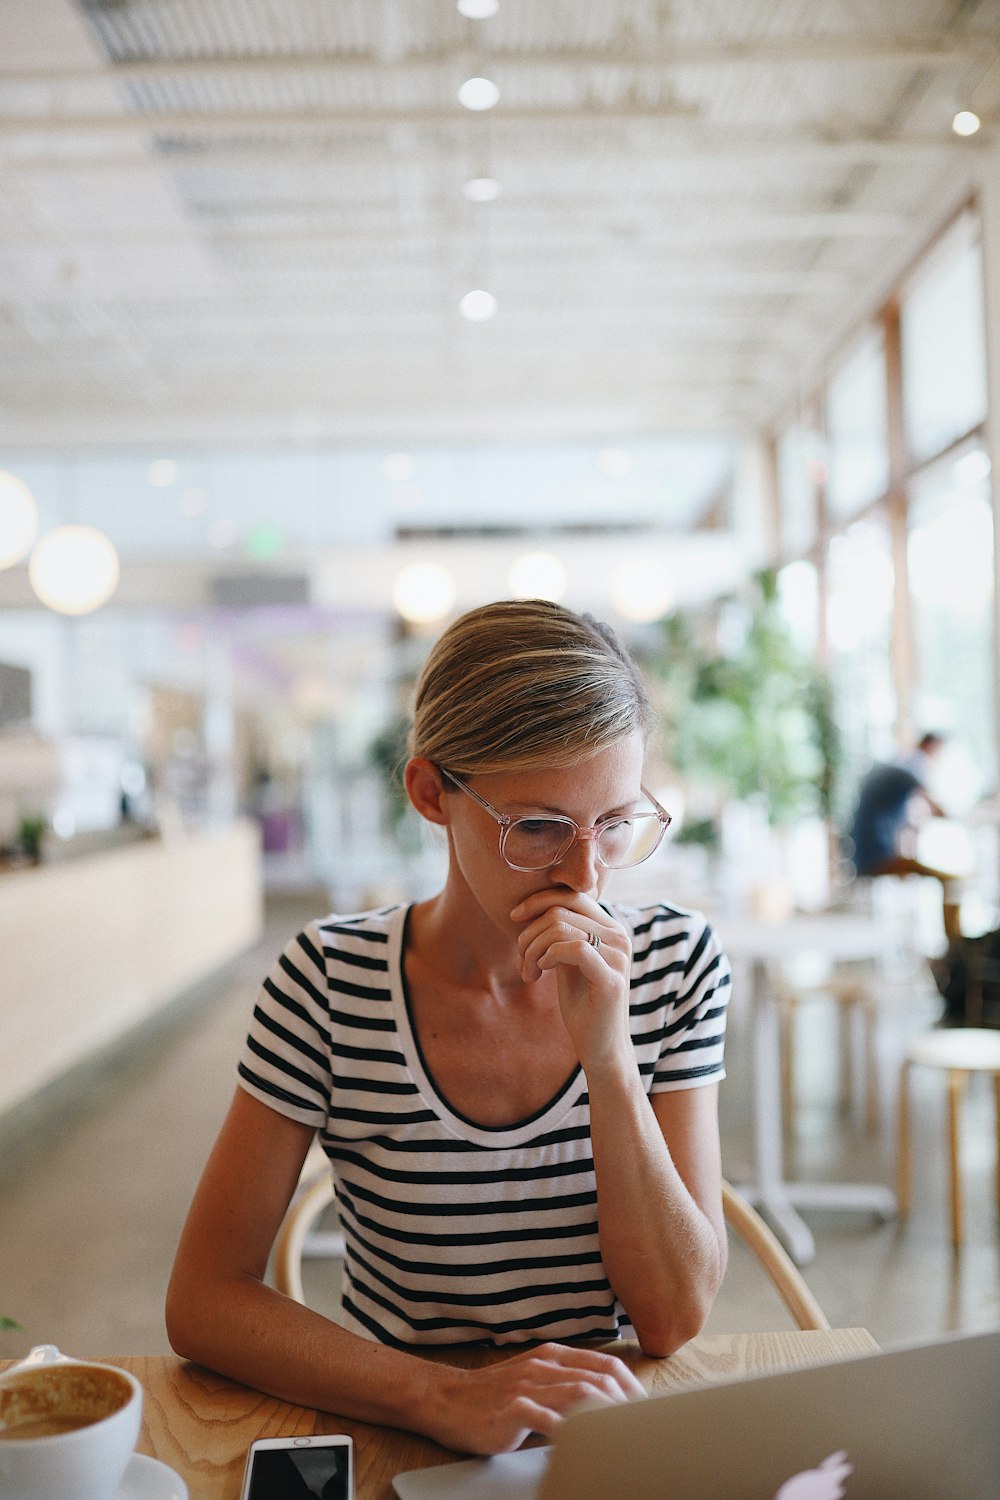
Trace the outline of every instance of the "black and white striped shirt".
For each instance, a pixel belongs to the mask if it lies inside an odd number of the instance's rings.
[[[341,1322],[355,1332],[393,1345],[615,1337],[629,1325],[601,1264],[586,1079],[580,1067],[541,1112],[512,1126],[485,1127],[456,1113],[435,1086],[412,1026],[402,969],[407,907],[314,922],[289,944],[260,991],[239,1070],[241,1084],[251,1095],[291,1118],[314,1126],[332,1164],[346,1245]],[[723,1078],[723,1041],[731,970],[702,915],[661,905],[613,912],[633,935],[630,1024],[638,1065],[648,1093],[694,1087]]]

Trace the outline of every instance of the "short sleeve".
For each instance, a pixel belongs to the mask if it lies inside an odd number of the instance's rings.
[[[330,1012],[322,938],[313,923],[288,944],[262,985],[255,1003],[252,1020],[238,1067],[239,1084],[251,1095],[288,1118],[319,1128],[327,1117],[331,1093]]]
[[[646,1086],[650,1093],[684,1089],[720,1081],[725,1077],[724,1050],[727,1010],[731,984],[731,968],[717,937],[701,913],[664,905],[635,912],[630,1008],[633,1039],[650,1052]]]

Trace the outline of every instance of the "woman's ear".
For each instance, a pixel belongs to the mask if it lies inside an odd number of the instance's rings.
[[[444,801],[444,781],[437,767],[429,760],[423,757],[413,757],[407,762],[404,773],[404,783],[411,803],[417,812],[428,821],[440,825],[445,825],[448,821],[446,805]]]

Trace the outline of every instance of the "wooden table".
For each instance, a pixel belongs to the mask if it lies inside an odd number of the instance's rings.
[[[413,1434],[348,1420],[282,1402],[170,1356],[108,1357],[108,1361],[134,1373],[143,1384],[145,1395],[143,1424],[138,1449],[172,1467],[186,1480],[192,1500],[237,1500],[248,1446],[256,1438],[346,1431],[354,1438],[357,1500],[393,1500],[392,1477],[402,1471],[456,1460],[461,1456]],[[753,1374],[872,1352],[878,1347],[866,1329],[700,1336],[669,1358],[655,1361],[642,1356],[635,1345],[616,1345],[614,1350],[628,1360],[650,1392],[666,1392],[732,1375]],[[505,1356],[497,1351],[451,1351],[445,1357],[453,1364],[470,1365]]]

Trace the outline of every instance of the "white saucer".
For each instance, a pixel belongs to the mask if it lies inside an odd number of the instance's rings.
[[[134,1454],[128,1465],[116,1495],[116,1500],[189,1500],[189,1493],[186,1484],[175,1471],[159,1461],[144,1455]]]

